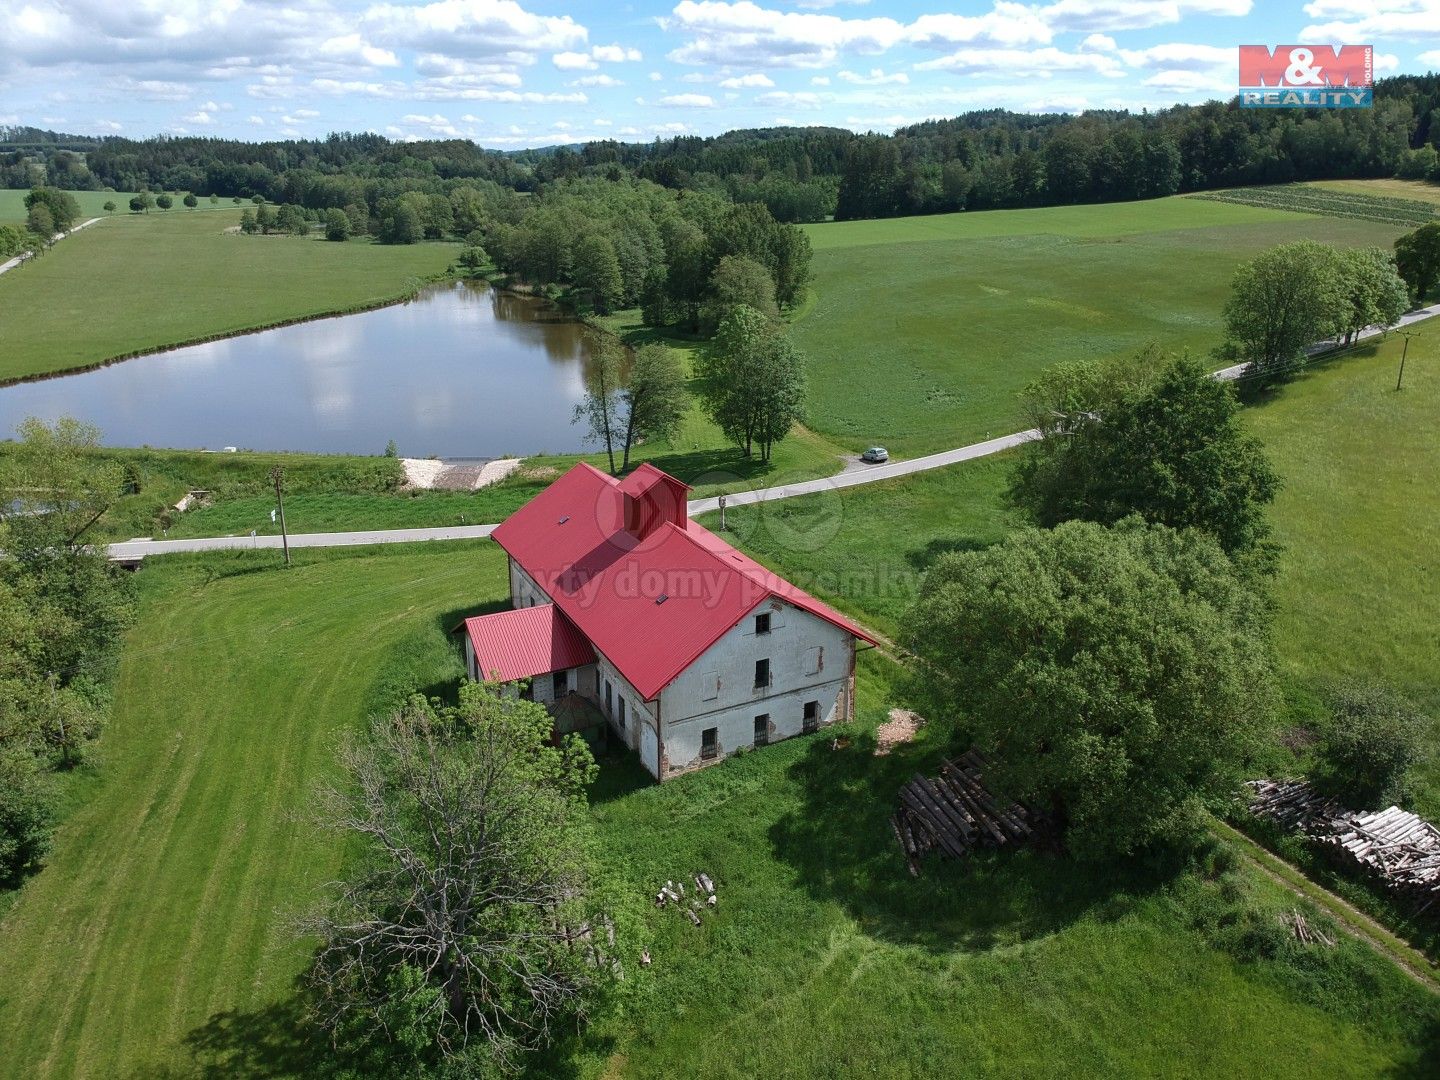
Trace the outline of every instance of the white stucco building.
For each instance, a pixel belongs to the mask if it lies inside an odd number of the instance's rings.
[[[472,677],[512,682],[529,679],[534,698],[551,705],[573,692],[595,703],[615,736],[636,750],[645,766],[659,781],[721,759],[740,748],[764,745],[854,716],[855,641],[874,642],[861,628],[687,518],[687,486],[646,463],[621,482],[582,462],[496,528],[493,537],[509,555],[512,610],[465,620],[466,661]]]

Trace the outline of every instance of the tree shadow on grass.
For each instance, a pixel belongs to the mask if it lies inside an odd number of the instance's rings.
[[[441,631],[447,634],[455,634],[457,642],[463,622],[468,618],[511,610],[512,606],[508,596],[503,598],[441,611],[436,614],[435,623]]]
[[[905,560],[915,569],[922,572],[927,570],[943,555],[951,553],[981,551],[993,546],[996,541],[986,541],[971,537],[942,537],[930,540],[924,547],[911,550],[905,553]]]
[[[611,741],[606,750],[595,754],[599,768],[597,777],[587,790],[588,802],[593,806],[602,805],[627,796],[635,792],[655,785],[656,781],[643,766],[636,752],[618,743],[613,734],[607,732]]]
[[[297,985],[291,995],[284,1000],[253,1010],[223,1010],[212,1015],[206,1022],[188,1032],[183,1041],[194,1062],[194,1075],[207,1078],[245,1077],[250,1078],[319,1077],[336,1075],[338,1066],[324,1038],[306,1023],[303,989]]]
[[[1009,850],[977,852],[962,862],[931,853],[922,860],[920,878],[911,877],[888,819],[898,804],[898,789],[917,772],[932,776],[939,770],[940,752],[917,745],[902,746],[885,757],[874,757],[874,736],[861,734],[847,748],[833,749],[831,739],[817,739],[791,768],[803,805],[779,820],[769,832],[777,857],[795,868],[800,884],[819,900],[840,904],[871,936],[944,952],[961,948],[984,949],[1023,942],[1058,932],[1082,917],[1116,920],[1131,910],[1137,900],[1172,880],[1178,867],[1087,864],[1060,853],[1052,842]]]

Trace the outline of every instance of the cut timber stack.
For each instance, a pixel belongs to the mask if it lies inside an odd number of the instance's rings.
[[[1334,799],[1323,796],[1303,781],[1285,780],[1255,780],[1247,783],[1254,793],[1250,807],[1252,813],[1272,819],[1283,825],[1311,832],[1311,826],[1317,823],[1327,824],[1348,812]]]
[[[938,777],[931,779],[917,773],[899,792],[900,806],[889,821],[904,853],[912,876],[919,876],[919,858],[933,849],[960,859],[977,846],[996,847],[1024,842],[1034,836],[1039,816],[1018,802],[1002,809],[981,781],[985,762],[980,752],[971,749],[959,758],[945,763]]]
[[[1299,829],[1318,842],[1339,850],[1350,860],[1377,875],[1388,888],[1411,899],[1422,912],[1440,900],[1440,829],[1411,813],[1394,806],[1377,812],[1354,812],[1317,793],[1304,781],[1256,780],[1247,785],[1254,791],[1251,812]]]

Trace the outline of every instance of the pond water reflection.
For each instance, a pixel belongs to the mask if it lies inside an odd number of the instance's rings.
[[[102,369],[0,389],[0,436],[8,436],[27,415],[48,420],[67,414],[99,426],[108,445],[219,449],[226,446],[254,449],[376,454],[393,438],[404,456],[480,457],[580,450],[582,429],[570,423],[574,405],[581,399],[590,347],[585,327],[543,300],[497,291],[482,283],[454,282],[427,288],[414,301],[364,313],[314,321],[137,358]]]

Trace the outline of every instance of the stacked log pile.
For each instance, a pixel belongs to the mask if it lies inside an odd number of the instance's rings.
[[[972,750],[944,764],[938,777],[931,779],[917,773],[899,792],[900,806],[889,821],[904,853],[912,876],[919,875],[919,859],[933,849],[955,858],[963,858],[977,846],[997,847],[1022,843],[1034,837],[1041,816],[1018,802],[1002,808],[983,784],[984,757],[977,751]]]
[[[1335,799],[1326,797],[1317,792],[1305,781],[1283,780],[1256,780],[1247,782],[1253,793],[1250,807],[1253,813],[1269,818],[1283,825],[1309,833],[1316,824],[1326,825],[1348,812]]]
[[[1391,890],[1409,898],[1422,912],[1440,900],[1440,829],[1412,813],[1394,806],[1376,812],[1357,812],[1346,809],[1335,800],[1325,798],[1301,781],[1251,780],[1249,786],[1255,794],[1251,806],[1253,813],[1299,829],[1315,840],[1338,850],[1348,859],[1376,875]]]

